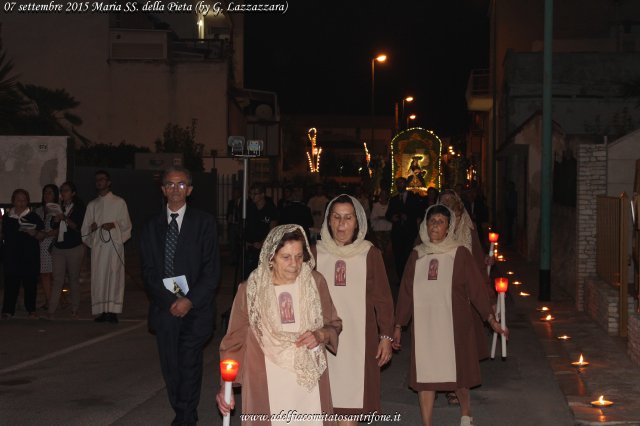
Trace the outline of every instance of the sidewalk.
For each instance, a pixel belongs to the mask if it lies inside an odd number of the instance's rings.
[[[514,304],[528,312],[528,318],[532,325],[543,349],[548,362],[574,416],[576,425],[640,425],[640,367],[632,362],[626,352],[626,343],[624,339],[610,336],[583,312],[577,312],[573,299],[552,283],[552,301],[543,303],[537,300],[538,290],[538,266],[526,262],[515,253],[506,253],[507,261],[499,267],[503,272],[512,271],[516,274],[510,276],[509,297]],[[606,399],[614,402],[613,406],[605,408],[593,408],[590,402],[598,399],[599,395],[604,395]],[[544,305],[549,307],[555,319],[550,323],[540,320],[544,316],[536,309]],[[579,370],[570,363],[577,361],[582,353],[590,365]],[[556,338],[566,334],[572,339],[564,341]],[[512,283],[516,280],[522,281],[522,285],[515,287]],[[529,297],[518,296],[520,292],[531,293]],[[507,322],[510,323],[509,308],[507,306]]]

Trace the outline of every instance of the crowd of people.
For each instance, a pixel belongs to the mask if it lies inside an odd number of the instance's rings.
[[[409,386],[417,392],[423,424],[430,426],[436,392],[445,392],[461,406],[461,425],[472,425],[470,389],[480,384],[479,361],[488,356],[488,331],[509,335],[495,318],[495,300],[486,267],[492,263],[481,243],[487,212],[475,189],[460,197],[457,191],[429,189],[424,197],[408,189],[405,178],[396,179],[393,197],[384,189],[373,200],[360,188],[349,194],[325,194],[322,185],[315,186],[314,195],[305,201],[303,187],[287,187],[277,204],[267,196],[265,186],[256,183],[250,188],[245,230],[239,217],[243,199],[236,190],[226,209],[233,262],[245,265],[242,281],[237,287],[227,329],[220,345],[220,359],[233,358],[242,366],[236,380],[242,387],[242,412],[267,415],[294,410],[300,415],[336,415],[317,419],[316,424],[356,425],[361,416],[381,411],[382,370],[392,359],[394,351],[403,350],[402,329],[411,331]],[[5,279],[2,319],[12,318],[21,286],[28,317],[38,318],[37,283],[42,286],[44,318],[53,319],[59,307],[63,285],[69,280],[71,316],[77,319],[80,301],[79,271],[88,246],[91,250],[91,311],[97,322],[117,323],[124,296],[124,244],[132,234],[126,202],[112,193],[109,173],[101,169],[94,174],[98,197],[84,205],[73,182],[44,186],[39,206],[32,210],[28,191],[17,189],[12,193],[12,207],[3,215],[1,231]],[[182,167],[173,167],[163,172],[161,190],[166,200],[165,208],[144,225],[139,236],[142,274],[149,299],[149,329],[156,337],[161,368],[175,417],[172,424],[196,424],[203,368],[203,349],[213,333],[215,292],[221,276],[216,220],[213,215],[188,206],[187,199],[194,189],[190,172]],[[235,407],[235,400],[226,401],[222,385],[216,399],[219,411],[225,416]],[[385,265],[392,258],[395,267],[391,277]]]
[[[71,318],[78,318],[80,305],[80,272],[87,245],[91,250],[91,298],[92,310],[96,322],[118,323],[117,313],[121,313],[124,294],[124,266],[123,243],[130,237],[131,225],[126,204],[123,199],[111,193],[111,178],[107,171],[99,170],[94,174],[98,196],[86,206],[78,195],[76,185],[69,180],[59,186],[48,184],[43,187],[41,201],[37,207],[32,209],[29,191],[21,188],[14,190],[11,199],[12,206],[3,215],[0,230],[0,245],[4,274],[4,294],[1,319],[9,319],[15,316],[18,296],[22,287],[25,309],[29,318],[54,319],[63,295],[63,288],[67,282],[71,301],[64,297],[65,303],[71,307]],[[38,280],[41,286],[44,300],[43,305],[37,306]]]
[[[495,317],[495,293],[491,287],[486,265],[493,264],[480,242],[486,220],[486,208],[475,190],[465,191],[463,200],[454,190],[438,191],[431,187],[425,197],[407,189],[406,180],[398,177],[393,198],[383,189],[375,200],[369,199],[360,188],[351,195],[339,194],[329,200],[320,186],[305,205],[294,191],[286,191],[277,206],[266,195],[262,185],[252,185],[247,213],[246,264],[250,265],[234,299],[229,326],[220,346],[221,359],[236,359],[241,366],[237,381],[242,387],[242,413],[270,415],[292,410],[308,419],[319,412],[337,416],[316,418],[316,424],[355,425],[362,414],[380,412],[381,369],[392,360],[393,352],[401,350],[402,331],[406,326],[411,332],[411,364],[409,370],[409,386],[417,392],[423,424],[430,425],[436,391],[447,392],[447,399],[460,405],[461,425],[472,425],[470,389],[480,384],[479,361],[488,357],[488,331],[506,334]],[[399,280],[395,289],[398,296],[395,305],[385,263],[392,256]],[[234,398],[226,402],[222,385],[216,400],[220,411],[225,416],[235,407]]]

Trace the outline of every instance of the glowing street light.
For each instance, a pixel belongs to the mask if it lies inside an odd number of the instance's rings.
[[[409,128],[409,122],[414,120],[418,117],[414,114],[412,114],[408,116],[406,122],[406,127]]]
[[[385,54],[381,54],[371,59],[371,138],[370,143],[373,143],[374,131],[374,124],[375,104],[374,100],[375,100],[375,62],[383,63],[387,60],[387,56]]]

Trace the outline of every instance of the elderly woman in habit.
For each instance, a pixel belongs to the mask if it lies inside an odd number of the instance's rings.
[[[367,221],[363,207],[354,197],[343,194],[333,199],[328,205],[321,231],[321,239],[317,244],[317,269],[327,280],[332,299],[343,321],[340,348],[337,354],[329,354],[329,372],[334,409],[337,414],[356,414],[380,411],[380,368],[391,360],[392,355],[393,303],[382,255],[380,250],[364,239],[367,232]],[[338,424],[354,424],[357,422],[342,422]]]
[[[233,305],[228,330],[220,345],[220,359],[230,358],[239,362],[240,368],[237,381],[242,387],[242,409],[243,413],[271,415],[294,410],[299,414],[333,413],[325,348],[335,352],[338,345],[338,336],[341,330],[341,321],[331,300],[325,279],[313,269],[315,264],[303,229],[297,225],[280,225],[270,231],[261,249],[258,267],[250,275],[247,281],[239,286]],[[235,406],[234,399],[226,405],[222,386],[216,398],[220,412],[225,415]],[[242,423],[269,425],[269,421],[255,421]],[[305,424],[324,424],[322,420]]]
[[[455,228],[453,231],[453,238],[464,246],[471,252],[475,264],[482,274],[483,282],[490,299],[492,307],[495,313],[497,298],[496,293],[491,285],[491,281],[487,271],[487,265],[494,265],[494,259],[488,256],[482,246],[479,237],[478,231],[465,208],[463,201],[456,192],[450,189],[446,189],[441,192],[438,202],[449,208],[456,215]],[[489,357],[489,346],[486,332],[483,324],[484,320],[479,315],[475,315],[474,328],[476,335],[478,346],[478,354],[480,361]],[[455,401],[455,396],[450,393],[446,395],[450,403]]]
[[[452,237],[455,226],[455,216],[445,205],[433,205],[428,210],[419,232],[422,243],[415,248],[408,261],[402,279],[396,309],[396,323],[394,333],[394,349],[401,350],[401,327],[407,325],[412,318],[412,345],[409,386],[418,392],[423,425],[430,426],[436,391],[454,391],[460,400],[461,416],[461,425],[472,425],[469,389],[480,384],[480,372],[475,334],[471,328],[474,320],[472,311],[476,309],[496,332],[505,334],[494,317],[481,273],[474,264],[469,250]]]

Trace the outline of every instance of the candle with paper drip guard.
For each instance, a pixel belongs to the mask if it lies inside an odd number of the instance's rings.
[[[238,372],[239,367],[239,363],[236,361],[231,359],[227,359],[220,362],[220,370],[222,378],[224,382],[224,398],[226,403],[228,404],[231,402],[231,398],[232,384],[235,380]],[[223,426],[229,426],[230,422],[230,413],[223,417]]]
[[[489,239],[490,243],[489,256],[491,258],[493,258],[495,253],[494,250],[499,238],[499,233],[489,232]],[[491,268],[491,265],[487,265],[487,273],[489,276]]]
[[[581,354],[578,361],[574,362],[571,364],[577,367],[585,367],[589,365],[589,362],[584,361],[584,358],[582,354]]]
[[[610,406],[614,404],[612,401],[605,400],[603,395],[600,395],[599,399],[595,401],[591,401],[591,405],[595,407],[606,407]]]
[[[496,309],[496,317],[500,322],[502,329],[506,331],[506,317],[505,294],[508,289],[508,278],[500,277],[494,280],[495,284],[495,288],[498,293],[498,299]],[[502,359],[505,360],[507,356],[506,336],[501,335],[501,339]],[[497,339],[498,334],[494,331],[492,340],[491,359],[495,358]]]

